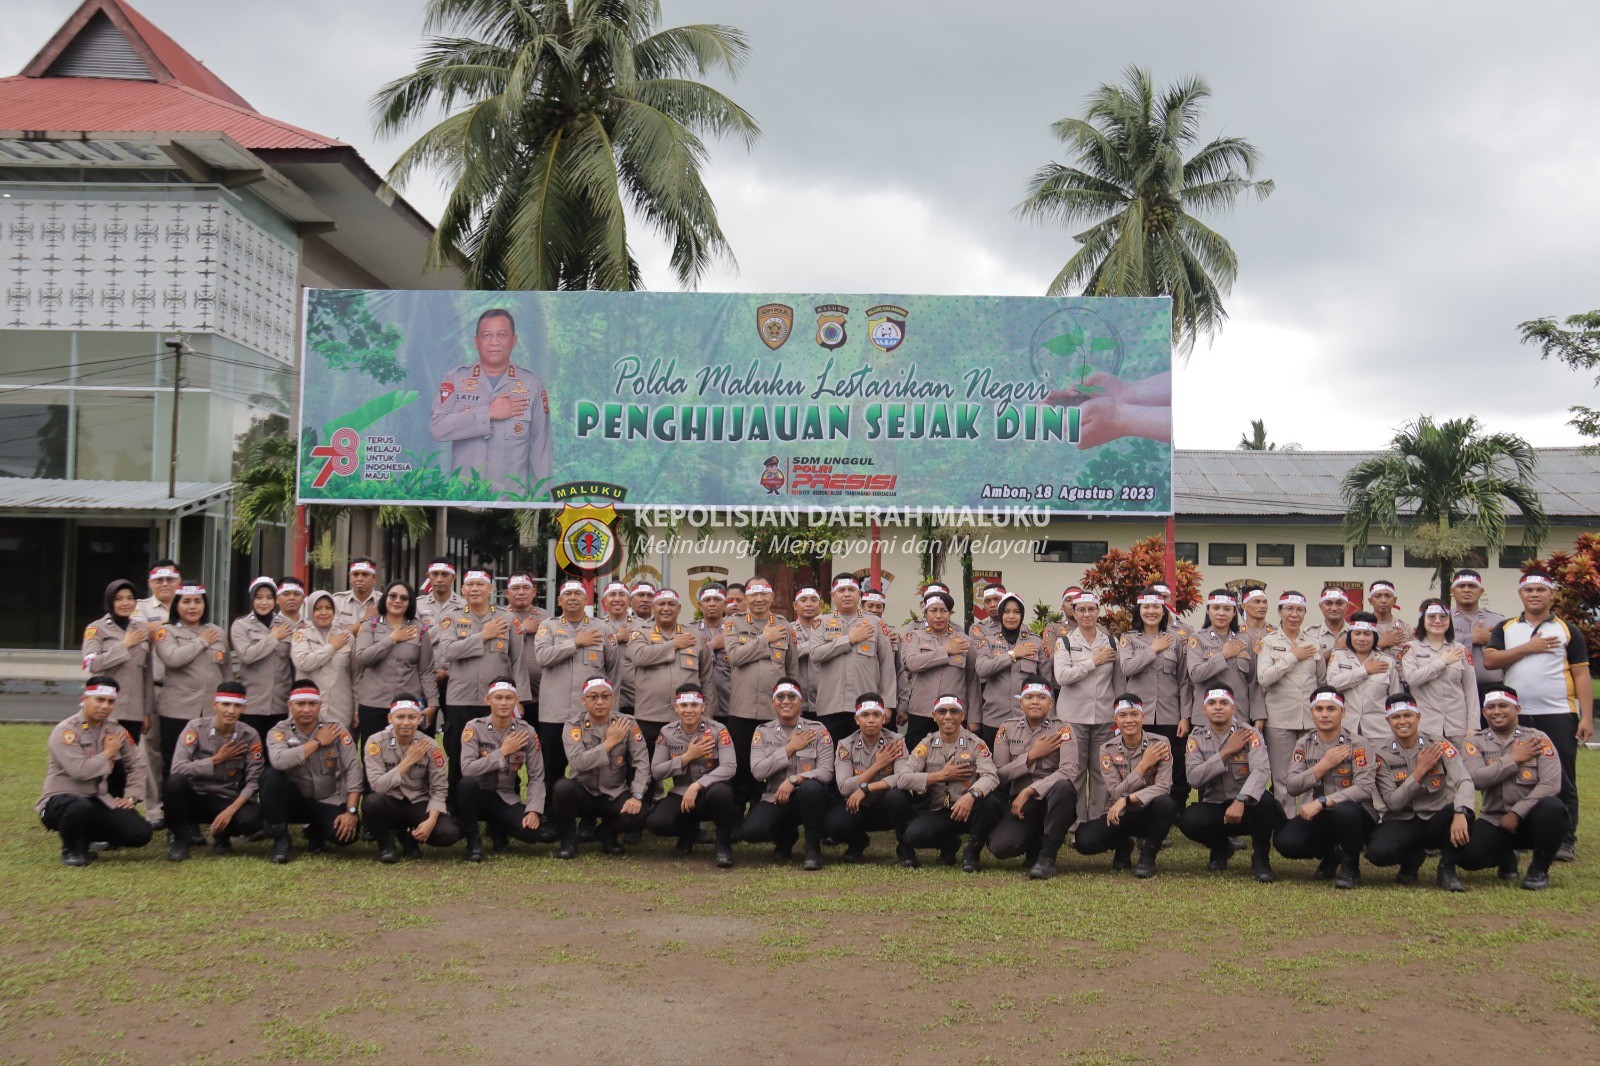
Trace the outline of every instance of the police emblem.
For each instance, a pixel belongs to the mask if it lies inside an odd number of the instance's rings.
[[[592,572],[602,570],[612,561],[616,552],[616,538],[613,531],[613,524],[617,517],[615,509],[609,502],[603,505],[566,503],[557,518],[558,530],[556,549],[556,561],[561,568]]]
[[[792,332],[793,322],[793,309],[787,305],[774,303],[760,306],[756,311],[758,335],[764,344],[771,350],[776,351],[788,340]]]
[[[866,312],[868,321],[869,339],[874,346],[886,353],[892,352],[904,342],[906,334],[906,320],[908,316],[906,309],[893,305],[880,305],[871,308]]]
[[[846,317],[849,312],[848,306],[833,304],[824,304],[814,308],[818,318],[818,322],[816,339],[818,344],[829,351],[833,351],[843,346],[847,341]]]

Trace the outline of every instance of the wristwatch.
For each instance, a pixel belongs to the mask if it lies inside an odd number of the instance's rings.
[[[637,801],[642,801],[643,795],[639,793],[633,793],[632,798]]]
[[[352,805],[347,805],[347,813],[351,815],[357,815],[357,807]]]

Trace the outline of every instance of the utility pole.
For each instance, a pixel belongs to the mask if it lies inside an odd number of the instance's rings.
[[[165,346],[172,351],[174,359],[172,391],[171,445],[169,471],[169,499],[175,499],[178,464],[179,422],[179,408],[182,380],[182,358],[188,348],[183,335],[164,341]]]

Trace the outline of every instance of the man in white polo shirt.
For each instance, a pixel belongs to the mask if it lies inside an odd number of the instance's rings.
[[[1556,583],[1548,573],[1530,570],[1519,580],[1518,591],[1524,612],[1495,628],[1484,654],[1486,668],[1504,671],[1504,682],[1518,692],[1522,723],[1547,735],[1557,751],[1562,771],[1560,799],[1568,810],[1568,831],[1555,859],[1573,862],[1579,813],[1576,777],[1576,751],[1593,736],[1593,702],[1588,653],[1582,633],[1551,613]]]

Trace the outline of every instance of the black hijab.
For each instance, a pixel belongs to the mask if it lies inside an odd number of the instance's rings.
[[[134,594],[136,602],[138,598],[136,586],[130,581],[126,579],[118,579],[111,582],[106,588],[104,596],[104,603],[107,615],[111,623],[118,628],[126,631],[127,625],[126,621],[117,615],[114,608],[114,604],[117,593],[124,587]]]

